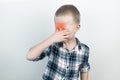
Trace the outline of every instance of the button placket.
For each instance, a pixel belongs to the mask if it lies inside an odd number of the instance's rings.
[[[68,71],[69,67],[69,63],[70,53],[68,51],[67,56],[67,64],[66,68]]]

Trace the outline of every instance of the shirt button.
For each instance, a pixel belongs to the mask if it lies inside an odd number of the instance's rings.
[[[67,65],[67,70],[69,68]]]

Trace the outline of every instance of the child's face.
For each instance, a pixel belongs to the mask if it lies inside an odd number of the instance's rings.
[[[67,30],[71,32],[71,34],[70,39],[74,37],[75,37],[75,33],[79,30],[80,26],[80,24],[76,24],[73,20],[73,17],[71,15],[67,15],[65,16],[59,16],[55,17],[55,22],[56,30],[60,31],[63,30]]]

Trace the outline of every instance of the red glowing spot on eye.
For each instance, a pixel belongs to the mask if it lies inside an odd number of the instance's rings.
[[[60,31],[65,29],[65,23],[64,22],[60,22],[58,23],[57,24],[57,29]]]

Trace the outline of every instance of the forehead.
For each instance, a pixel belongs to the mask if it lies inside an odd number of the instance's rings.
[[[66,15],[64,16],[57,16],[55,17],[55,21],[56,23],[61,22],[68,23],[72,23],[73,21],[73,17],[70,15]]]

